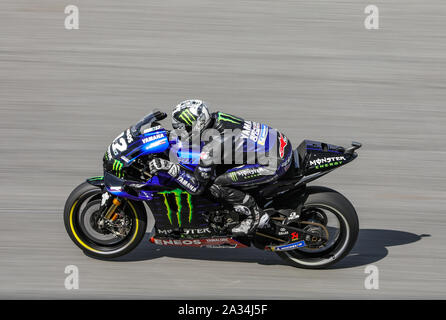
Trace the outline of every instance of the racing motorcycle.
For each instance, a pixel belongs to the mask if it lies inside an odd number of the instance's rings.
[[[155,221],[154,232],[149,241],[157,245],[221,248],[243,248],[251,246],[276,253],[290,264],[302,268],[324,268],[337,262],[346,256],[354,246],[359,232],[358,218],[354,208],[347,198],[334,190],[325,187],[311,186],[307,184],[352,161],[358,156],[355,151],[362,146],[356,141],[348,148],[305,139],[292,153],[290,168],[287,173],[275,182],[256,186],[243,190],[253,196],[259,206],[269,215],[269,222],[248,236],[233,237],[230,231],[239,221],[240,217],[227,203],[217,201],[205,192],[201,195],[192,195],[180,188],[167,173],[161,172],[151,176],[148,165],[154,157],[164,157],[173,150],[176,141],[169,141],[169,132],[159,122],[168,116],[164,112],[157,111],[151,113],[119,135],[108,148],[104,156],[104,175],[90,178],[73,190],[66,202],[64,210],[64,221],[66,229],[73,242],[89,256],[102,259],[112,259],[129,253],[140,243],[146,232],[148,216],[151,210]],[[188,152],[182,149],[176,153],[183,169],[193,172],[196,165],[187,160],[199,156],[193,151]]]

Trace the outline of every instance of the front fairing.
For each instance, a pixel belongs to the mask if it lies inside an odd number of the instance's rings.
[[[104,172],[104,185],[107,192],[117,197],[126,198],[139,201],[149,200],[153,200],[153,195],[160,191],[172,188],[172,189],[177,187],[172,177],[164,172],[160,172],[147,181],[145,182],[132,181],[119,178],[111,173]]]
[[[116,196],[138,200],[150,200],[150,192],[155,192],[172,188],[177,188],[178,186],[172,177],[163,171],[159,171],[156,175],[147,180],[139,174],[135,174],[135,168],[141,168],[141,164],[146,165],[144,170],[148,171],[148,162],[154,157],[164,157],[169,156],[170,161],[180,164],[183,169],[193,172],[200,159],[201,146],[188,148],[183,146],[180,139],[174,138],[169,142],[169,132],[160,126],[155,126],[144,131],[141,135],[134,137],[131,134],[131,128],[121,133],[107,149],[104,159],[104,179],[106,190],[110,193]]]
[[[116,160],[121,161],[129,165],[138,158],[145,155],[152,154],[161,153],[165,151],[169,148],[168,133],[166,130],[158,126],[159,128],[155,127],[145,131],[143,134],[133,137],[130,133],[130,128],[125,131],[118,136],[107,149],[105,156],[105,160],[112,161]]]

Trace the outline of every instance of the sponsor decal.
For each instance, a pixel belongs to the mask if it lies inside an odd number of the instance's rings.
[[[176,179],[176,181],[189,190],[193,192],[196,192],[198,190],[198,186],[194,186],[191,182],[187,181],[183,176],[178,176]]]
[[[157,229],[157,233],[161,234],[162,235],[168,235],[174,231],[173,229]]]
[[[233,182],[238,181],[239,177],[243,178],[244,179],[250,179],[258,176],[263,174],[263,173],[267,175],[269,173],[263,168],[248,168],[242,170],[230,172],[229,176]]]
[[[209,228],[199,228],[189,229],[185,228],[181,230],[184,235],[193,235],[208,234],[212,233]],[[164,235],[168,235],[175,231],[172,229],[157,229],[157,233]]]
[[[161,239],[152,237],[150,240],[152,243],[160,245],[186,246],[199,247],[211,247],[215,248],[218,247],[222,247],[222,246],[226,248],[231,247],[236,248],[241,247],[245,247],[247,246],[231,238],[225,237],[206,238],[200,239]]]
[[[268,126],[267,126],[263,124],[262,123],[261,127],[260,135],[259,136],[257,144],[264,146],[268,135]]]
[[[188,216],[188,222],[190,223],[192,219],[193,209],[191,198],[191,195],[187,192],[183,190],[179,189],[168,191],[158,192],[158,194],[162,194],[164,198],[164,203],[166,207],[166,213],[168,218],[171,225],[173,225],[172,217],[175,209],[175,214],[177,218],[178,226],[181,227],[182,225],[182,214],[186,213]],[[175,200],[176,208],[172,208],[169,199],[173,196]],[[184,197],[187,205],[183,205],[184,201]]]
[[[161,125],[157,125],[159,126],[152,127],[145,130],[144,131],[143,133],[147,133],[159,130],[160,128],[161,130]]]
[[[280,132],[279,144],[280,142],[279,149],[279,153],[281,158],[283,158],[285,149],[286,145],[287,147],[288,141],[286,137],[284,137]]]
[[[130,129],[129,129],[126,131],[127,141],[129,144],[133,142],[133,137],[130,131]]]
[[[238,171],[236,171],[237,174],[243,177],[251,176],[252,175],[256,175],[260,174],[260,168],[247,168],[249,169],[245,169]]]
[[[313,160],[310,160],[310,166],[316,166],[316,169],[323,168],[327,168],[327,167],[340,165],[346,160],[344,156],[339,156],[337,157],[326,157]]]
[[[154,135],[153,135],[149,137],[142,139],[142,143],[144,143],[145,144],[150,142],[164,137],[164,134],[162,133]]]
[[[282,227],[282,229],[281,227],[278,233],[278,235],[288,235],[289,233],[286,229]]]
[[[241,134],[242,138],[247,139],[249,139],[257,143],[258,142],[261,129],[261,124],[256,122],[249,121],[245,121],[243,125],[243,128]]]
[[[305,240],[304,242],[303,240],[298,242],[285,245],[277,246],[272,248],[273,251],[285,251],[292,250],[306,246],[305,245]]]
[[[123,171],[122,173],[123,163],[118,160],[114,160],[112,172],[119,178],[123,177]]]
[[[293,241],[298,239],[299,235],[297,232],[293,232],[292,234],[291,232],[292,239],[291,240]]]
[[[180,119],[186,124],[192,126],[193,122],[196,121],[196,117],[194,116],[190,110],[191,109],[184,109],[179,116],[179,120]]]
[[[211,233],[211,230],[208,228],[197,228],[195,229],[184,229],[184,233],[188,235],[189,234],[193,235],[196,234],[200,234]]]
[[[202,244],[201,240],[196,240],[198,239],[193,240],[189,240],[171,239],[158,239],[154,238],[154,243],[160,245],[165,245],[184,246],[201,246]]]
[[[225,113],[219,112],[218,115],[217,121],[223,121],[230,122],[236,124],[241,124],[242,122],[242,120],[238,118],[231,115]]]
[[[217,238],[213,238],[205,239],[205,241],[209,243],[213,243],[216,244],[214,243],[226,242],[232,239],[224,237],[219,237]]]
[[[238,246],[238,244],[233,244],[223,243],[225,244],[217,245],[207,245],[204,247],[214,249],[219,249],[224,248],[222,249],[229,248],[237,248]]]

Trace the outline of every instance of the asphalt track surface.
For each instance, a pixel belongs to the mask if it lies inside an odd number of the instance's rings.
[[[1,0],[0,8],[0,298],[39,299],[79,298],[288,299],[352,299],[445,298],[446,263],[446,185],[445,181],[446,135],[446,3],[441,0],[372,1],[380,10],[380,30],[366,30],[364,9],[370,1],[245,1],[165,0],[23,1]],[[351,254],[338,264],[327,270],[303,270],[286,265],[274,254],[252,249],[207,249],[159,247],[148,243],[148,235],[134,252],[118,261],[107,262],[87,258],[69,239],[63,226],[62,213],[64,203],[72,189],[88,177],[101,174],[101,159],[107,145],[124,129],[155,107],[168,111],[179,101],[195,97],[204,99],[211,107],[279,127],[297,145],[304,137],[347,146],[353,139],[363,143],[359,159],[311,184],[335,188],[351,200],[360,216],[360,236]],[[64,7],[69,4],[79,5],[80,30],[64,30]],[[79,290],[65,290],[66,265],[77,265],[80,273]],[[371,264],[379,267],[379,290],[365,290],[366,267]]]

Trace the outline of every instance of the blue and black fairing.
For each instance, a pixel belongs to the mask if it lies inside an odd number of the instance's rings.
[[[120,134],[108,148],[106,154],[106,161],[114,160],[123,162],[127,166],[131,165],[133,161],[140,157],[145,155],[159,153],[163,152],[169,148],[168,133],[166,130],[160,127],[158,128],[150,128],[148,132],[145,132],[135,137],[128,135],[129,129]]]
[[[152,177],[148,174],[147,180],[141,179],[142,175],[146,173],[143,166],[136,166],[136,162],[139,158],[143,158],[141,163],[146,163],[149,157],[152,155],[163,153],[169,149],[170,143],[168,139],[169,132],[162,127],[155,121],[164,119],[167,115],[161,112],[155,112],[146,116],[135,125],[121,133],[112,143],[108,148],[104,156],[104,177],[102,183],[111,194],[136,200],[150,200],[150,196],[144,191],[138,191],[144,187],[150,187],[156,190],[162,187],[172,185],[171,177],[166,174],[161,173]],[[141,127],[149,124],[149,128],[141,132]],[[96,184],[99,182],[93,181],[89,183]]]
[[[141,134],[134,143],[131,144],[126,152],[121,155],[121,160],[128,160],[126,164],[129,165],[138,158],[145,155],[152,154],[162,153],[168,149],[170,145],[168,139],[168,132],[164,129],[160,128],[160,129]],[[122,158],[123,156],[126,158]]]
[[[164,113],[156,112],[148,115],[138,122],[136,125],[132,126],[120,134],[109,146],[104,156],[104,160],[110,161],[115,160],[122,161],[128,165],[137,158],[141,156],[153,153],[161,153],[169,147],[168,135],[167,131],[155,122],[168,116]],[[145,125],[150,125],[150,127],[141,133],[141,128]]]

